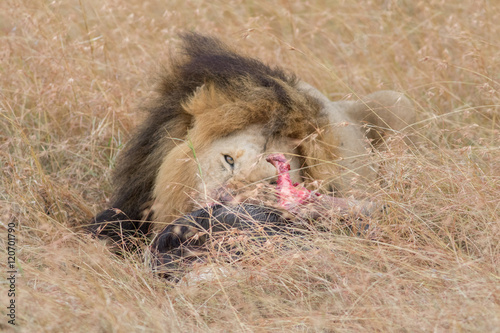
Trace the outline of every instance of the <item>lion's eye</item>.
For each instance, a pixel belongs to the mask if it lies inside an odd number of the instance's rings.
[[[225,160],[232,168],[234,165],[234,160],[231,156],[227,155],[224,155]]]

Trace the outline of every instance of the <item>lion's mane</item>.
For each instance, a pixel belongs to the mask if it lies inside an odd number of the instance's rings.
[[[181,214],[191,210],[192,202],[188,194],[199,180],[196,171],[195,154],[215,140],[254,124],[261,124],[268,139],[282,137],[301,140],[299,148],[300,155],[322,157],[331,156],[331,145],[318,147],[318,140],[313,144],[307,138],[315,131],[328,123],[326,115],[322,113],[322,104],[317,98],[298,89],[299,80],[293,75],[275,67],[268,66],[257,60],[238,54],[217,39],[192,33],[182,34],[182,48],[179,56],[173,58],[161,78],[156,98],[146,109],[148,114],[144,123],[138,129],[117,160],[113,181],[115,188],[112,207],[119,208],[131,221],[152,220],[158,212],[151,211],[146,214],[152,206],[156,196],[167,196],[162,201],[167,203],[168,207],[160,207],[161,216]],[[333,137],[324,141],[333,142]]]
[[[294,155],[295,168],[300,168],[303,181],[318,181],[325,191],[348,189],[356,185],[360,178],[365,187],[377,177],[378,164],[370,162],[369,151],[384,141],[384,134],[398,133],[411,127],[415,122],[415,112],[409,100],[401,93],[393,91],[378,91],[356,101],[330,101],[316,89],[280,68],[269,66],[255,59],[239,54],[215,38],[192,33],[181,34],[182,43],[179,51],[170,60],[159,79],[155,97],[146,106],[146,117],[118,158],[113,178],[114,190],[111,207],[96,216],[91,227],[92,232],[119,240],[124,234],[149,233],[153,224],[159,230],[179,217],[201,207],[196,205],[209,178],[211,186],[220,186],[229,179],[218,172],[216,162],[198,163],[198,157],[205,158],[226,153],[214,149],[227,149],[228,144],[237,147],[235,154],[251,165],[249,170],[231,173],[230,182],[249,175],[259,180],[270,175],[261,164],[259,173],[254,172],[254,159],[271,149]],[[203,168],[211,174],[204,178],[201,172]]]

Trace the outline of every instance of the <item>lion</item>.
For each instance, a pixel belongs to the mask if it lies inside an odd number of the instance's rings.
[[[377,167],[371,163],[367,151],[378,148],[386,134],[397,133],[411,126],[415,120],[415,113],[408,98],[396,91],[379,91],[356,101],[331,101],[318,90],[291,73],[238,53],[216,38],[195,33],[181,34],[182,47],[178,55],[173,57],[161,77],[157,90],[157,95],[146,107],[147,117],[139,127],[117,159],[113,180],[114,189],[111,207],[98,214],[93,221],[92,232],[117,240],[122,239],[124,235],[150,235],[158,232],[180,217],[210,204],[210,198],[221,187],[237,187],[262,181],[273,183],[276,178],[276,170],[264,158],[270,153],[283,153],[290,160],[292,181],[308,184],[320,184],[319,192],[343,194],[353,186],[365,187],[377,177]]]

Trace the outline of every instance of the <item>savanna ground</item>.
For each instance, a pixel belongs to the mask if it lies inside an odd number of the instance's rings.
[[[289,332],[429,331],[442,332],[500,332],[500,37],[500,4],[496,1],[235,1],[228,5],[225,1],[93,0],[78,1],[4,0],[0,2],[0,160],[2,172],[0,195],[2,281],[0,285],[0,329],[24,332],[203,332],[210,331]],[[235,262],[211,259],[217,266],[209,280],[193,279],[176,284],[155,277],[137,253],[125,258],[116,257],[102,244],[86,236],[81,229],[97,211],[106,207],[111,190],[110,175],[115,159],[131,130],[141,121],[136,108],[151,90],[154,77],[178,41],[177,32],[187,30],[213,33],[245,53],[293,71],[336,101],[382,89],[404,91],[416,106],[420,123],[418,146],[404,149],[398,136],[390,144],[392,149],[375,157],[384,160],[382,183],[373,184],[373,197],[390,205],[386,215],[369,222],[377,229],[374,237],[357,237],[339,230],[311,232],[309,237],[283,248],[269,244]],[[7,242],[9,223],[15,223],[15,297],[9,297]],[[14,298],[16,307],[15,327],[8,323],[8,303]]]

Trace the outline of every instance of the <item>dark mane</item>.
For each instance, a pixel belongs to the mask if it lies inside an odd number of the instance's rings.
[[[145,218],[143,213],[151,201],[156,176],[163,159],[186,135],[193,122],[193,117],[184,110],[183,105],[194,95],[198,88],[204,85],[211,85],[220,93],[248,104],[261,102],[260,106],[255,107],[250,111],[231,115],[242,120],[242,127],[256,122],[265,125],[271,136],[283,136],[298,137],[308,120],[317,118],[319,106],[311,111],[311,105],[317,105],[313,97],[297,93],[296,86],[299,80],[278,67],[271,67],[255,59],[239,55],[217,39],[193,33],[181,34],[182,44],[181,50],[173,57],[162,76],[157,89],[158,96],[146,109],[149,114],[120,155],[116,165],[113,182],[115,187],[112,206],[120,209],[131,220],[140,220]],[[143,225],[141,230],[146,232],[147,226]],[[226,126],[225,131],[232,130]]]
[[[276,78],[293,86],[297,83],[296,77],[292,74],[287,73],[279,67],[271,67],[258,60],[240,55],[235,52],[216,38],[201,35],[194,33],[186,33],[181,35],[183,42],[183,49],[184,61],[174,63],[171,73],[164,78],[160,93],[169,93],[175,89],[179,89],[187,96],[202,84],[211,83],[222,89],[227,89],[229,85],[233,89],[237,89],[238,82],[242,83],[243,80],[250,80],[259,86],[272,89],[280,103],[288,105],[289,97],[280,85],[276,84]],[[178,78],[182,78],[181,82],[177,81]]]
[[[163,72],[157,87],[157,96],[146,106],[147,116],[117,160],[114,175],[114,189],[112,206],[95,217],[93,227],[96,234],[110,235],[120,241],[122,232],[148,234],[153,225],[155,230],[175,221],[176,217],[192,212],[203,199],[218,187],[233,183],[245,183],[245,177],[252,182],[272,177],[274,172],[255,174],[264,176],[255,180],[249,174],[260,158],[245,151],[248,146],[256,147],[256,154],[269,152],[266,147],[272,147],[292,154],[303,180],[319,180],[324,191],[339,190],[355,186],[357,181],[363,186],[376,177],[376,169],[365,156],[370,148],[364,124],[372,125],[380,139],[388,132],[402,130],[414,122],[415,114],[410,102],[403,94],[391,91],[382,91],[371,94],[361,101],[332,102],[318,90],[278,67],[271,67],[257,60],[239,54],[215,38],[192,33],[181,34],[182,45]],[[249,166],[227,170],[216,162],[225,152],[219,151],[224,139],[234,134],[235,155],[254,160]],[[206,167],[205,173],[210,175],[210,189],[201,174],[202,167]]]

